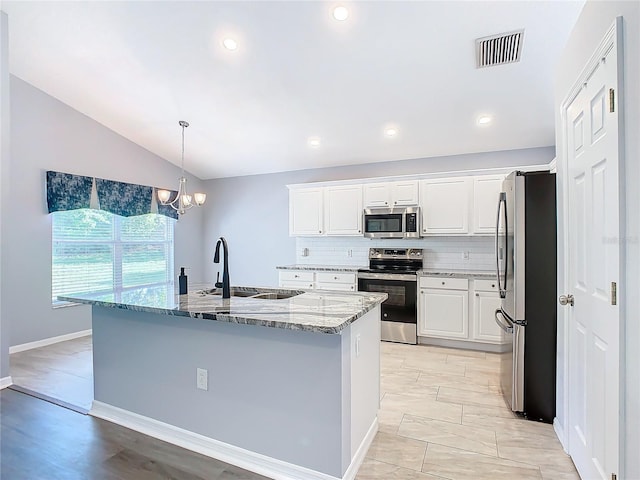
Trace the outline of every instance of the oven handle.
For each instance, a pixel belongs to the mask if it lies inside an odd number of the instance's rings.
[[[514,329],[513,325],[509,320],[504,314],[501,309],[497,309],[495,312],[495,319],[496,323],[504,332],[508,334],[512,334]],[[499,315],[508,323],[506,324],[505,324],[499,320],[498,315]]]
[[[359,272],[357,275],[358,279],[388,280],[407,281],[417,282],[417,274],[391,274],[377,273]]]

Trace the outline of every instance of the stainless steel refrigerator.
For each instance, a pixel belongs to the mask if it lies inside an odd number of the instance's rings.
[[[502,354],[501,365],[501,388],[504,398],[514,412],[520,412],[530,419],[552,422],[555,415],[557,314],[556,309],[557,278],[556,221],[556,188],[555,175],[548,172],[512,172],[504,181],[498,203],[496,227],[496,265],[501,302],[501,306],[496,312],[496,321],[502,330],[510,350]]]

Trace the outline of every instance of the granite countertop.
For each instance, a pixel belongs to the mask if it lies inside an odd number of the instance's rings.
[[[423,276],[430,276],[445,277],[456,278],[481,279],[485,279],[492,280],[496,278],[496,272],[466,271],[453,271],[431,270],[422,270],[418,272],[418,275]]]
[[[289,298],[268,299],[245,296],[232,296],[229,300],[213,293],[221,291],[205,284],[192,289],[187,295],[176,295],[173,286],[160,289],[156,288],[140,288],[124,292],[130,300],[117,302],[111,299],[112,294],[98,295],[58,296],[59,300],[88,304],[104,307],[161,314],[260,326],[334,334],[339,333],[351,323],[387,299],[387,293],[355,292],[344,293],[318,290],[310,291],[292,290],[276,288],[240,287],[231,287],[233,293],[241,295],[260,295],[267,297],[294,295]]]
[[[294,264],[296,265],[277,266],[276,269],[295,270],[323,271],[332,271],[351,272],[356,273],[359,269],[366,268],[366,266],[357,266],[335,265],[316,265]]]

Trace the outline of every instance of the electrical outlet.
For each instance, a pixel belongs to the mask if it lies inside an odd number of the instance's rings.
[[[197,389],[206,390],[204,391],[208,390],[208,371],[205,369],[197,368]]]
[[[360,355],[360,343],[361,337],[359,333],[357,336],[356,334],[355,345],[355,353],[356,357],[359,357]]]
[[[462,254],[462,259],[465,260],[469,260],[469,253],[468,251],[464,251]]]

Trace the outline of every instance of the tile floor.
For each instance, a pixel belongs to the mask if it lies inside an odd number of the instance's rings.
[[[564,452],[551,425],[524,420],[513,414],[506,406],[499,392],[499,356],[489,353],[424,346],[414,346],[382,342],[381,364],[381,407],[379,415],[379,431],[357,476],[357,480],[413,480],[430,479],[471,480],[489,479],[494,480],[580,480],[571,460]]]
[[[580,480],[570,458],[564,453],[551,425],[524,420],[513,414],[506,406],[499,392],[499,357],[495,354],[427,346],[415,346],[382,342],[381,347],[381,408],[379,414],[379,431],[357,476],[357,480],[420,480],[424,479],[475,480]],[[77,406],[89,408],[93,397],[91,358],[91,336],[11,355],[11,373],[14,383]]]

